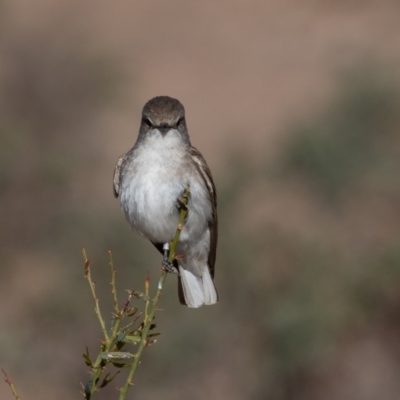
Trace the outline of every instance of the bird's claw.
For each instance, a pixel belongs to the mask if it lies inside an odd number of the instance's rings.
[[[162,262],[162,269],[166,271],[167,273],[171,273],[179,276],[179,272],[177,268],[173,265],[173,262],[169,261],[170,260],[164,258]]]
[[[177,201],[176,208],[177,206],[178,210],[182,210],[187,211],[188,209],[186,204],[184,203],[188,200],[182,195],[177,199]]]

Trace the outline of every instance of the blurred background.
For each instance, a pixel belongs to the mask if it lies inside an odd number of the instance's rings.
[[[87,345],[94,354],[101,336],[87,283],[83,277],[82,246],[86,246],[104,309],[111,303],[107,251],[113,250],[120,289],[141,289],[148,270],[152,272],[154,288],[161,257],[147,241],[131,231],[112,194],[112,172],[118,156],[128,150],[136,140],[142,105],[156,94],[177,97],[185,104],[192,143],[201,150],[213,172],[219,195],[220,238],[215,276],[221,303],[194,311],[178,305],[175,277],[168,278],[158,318],[159,342],[146,351],[130,398],[153,399],[309,399],[398,399],[400,381],[400,3],[394,0],[337,2],[257,0],[223,2],[153,1],[97,1],[0,0],[0,366],[7,370],[25,400],[79,398],[80,381],[86,382],[89,374],[81,356]],[[115,399],[114,383],[95,398]],[[0,399],[13,399],[8,386],[1,383]]]

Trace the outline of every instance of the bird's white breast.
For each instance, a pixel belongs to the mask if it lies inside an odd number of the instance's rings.
[[[157,136],[149,138],[134,150],[132,160],[125,165],[121,178],[121,206],[132,226],[149,239],[156,243],[165,242],[172,239],[177,227],[179,215],[177,207],[177,200],[189,184],[192,194],[189,205],[189,213],[186,232],[182,232],[182,241],[189,236],[193,237],[203,233],[211,214],[210,202],[204,182],[190,159],[187,149],[183,146],[180,138],[169,131],[165,137]]]

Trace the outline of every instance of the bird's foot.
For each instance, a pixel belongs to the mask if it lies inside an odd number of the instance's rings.
[[[187,203],[187,200],[184,195],[182,195],[177,199],[176,206],[179,211],[183,210],[186,211],[188,210],[186,203]]]
[[[168,257],[169,257],[170,244],[167,241],[163,246],[164,256],[163,254],[162,269],[165,270],[167,273],[171,273],[179,275],[179,273],[178,269],[174,266],[173,262],[169,261]]]
[[[173,273],[171,274],[179,275],[179,273],[178,269],[174,266],[173,262],[170,261],[166,258],[164,258],[162,262],[162,269],[168,273]]]

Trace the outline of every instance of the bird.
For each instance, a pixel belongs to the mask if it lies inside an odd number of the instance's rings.
[[[177,229],[180,210],[180,199],[186,188],[190,188],[190,194],[187,206],[188,213],[176,249],[176,257],[167,272],[176,272],[178,276],[178,294],[180,303],[192,308],[197,308],[203,305],[211,305],[218,302],[218,296],[214,281],[214,277],[218,236],[217,193],[210,169],[201,153],[191,145],[186,122],[184,107],[180,101],[168,96],[157,96],[148,101],[143,108],[138,137],[132,148],[118,159],[114,173],[113,184],[114,194],[120,201],[120,206],[132,228],[151,241],[160,253],[164,254]]]

